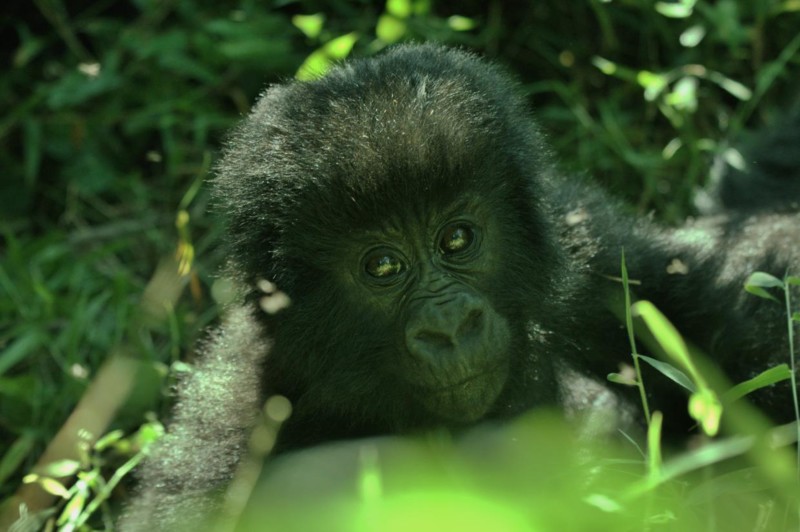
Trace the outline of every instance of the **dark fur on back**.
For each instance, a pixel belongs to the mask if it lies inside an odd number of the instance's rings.
[[[704,213],[718,213],[734,210],[751,213],[755,212],[800,211],[800,136],[800,105],[793,112],[758,131],[749,133],[737,145],[738,153],[743,157],[739,162],[744,168],[736,167],[722,157],[715,162],[709,196],[703,196],[699,206]]]

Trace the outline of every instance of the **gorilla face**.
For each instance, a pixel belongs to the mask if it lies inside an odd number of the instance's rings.
[[[426,213],[419,219],[390,219],[381,231],[366,235],[360,257],[349,260],[354,284],[366,300],[403,326],[398,327],[396,362],[399,381],[410,390],[411,396],[433,415],[459,422],[473,421],[486,413],[500,393],[508,375],[511,343],[511,332],[508,320],[497,311],[486,295],[486,280],[496,276],[498,265],[492,258],[501,256],[502,250],[497,249],[497,221],[465,210],[447,209],[443,212]]]
[[[360,415],[374,423],[390,422],[394,430],[444,424],[463,425],[490,414],[509,385],[513,366],[520,367],[535,349],[528,337],[526,324],[537,313],[530,308],[538,285],[549,273],[536,267],[527,251],[542,235],[522,204],[514,207],[512,186],[500,186],[477,195],[458,188],[435,195],[430,201],[405,199],[398,195],[388,196],[379,204],[353,194],[346,213],[339,203],[296,205],[297,210],[315,213],[314,220],[337,220],[337,224],[307,222],[304,230],[286,236],[284,258],[298,274],[291,295],[294,304],[269,322],[276,342],[264,373],[268,388],[293,400],[298,417],[306,411],[335,416],[337,411]],[[428,189],[438,178],[431,173],[428,181],[421,181],[418,186]],[[485,178],[491,183],[492,170],[476,166]],[[289,375],[291,379],[271,380],[276,375]],[[461,176],[469,179],[471,170],[463,169]]]

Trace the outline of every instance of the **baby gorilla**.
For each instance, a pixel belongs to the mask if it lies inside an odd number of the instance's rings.
[[[292,403],[292,415],[279,432],[277,452],[337,439],[384,434],[406,434],[436,427],[457,429],[481,420],[506,419],[541,405],[559,406],[567,410],[617,409],[617,401],[597,383],[631,357],[626,332],[610,308],[623,292],[618,280],[622,247],[638,296],[653,301],[690,339],[739,381],[787,359],[781,307],[745,294],[741,284],[752,271],[764,270],[780,277],[798,264],[799,217],[794,213],[709,218],[672,231],[631,215],[596,188],[559,174],[515,84],[500,69],[469,54],[432,45],[400,46],[378,57],[337,66],[321,80],[270,87],[231,138],[213,186],[221,212],[227,217],[231,275],[243,289],[244,301],[210,342],[203,362],[183,385],[172,429],[143,472],[143,493],[128,514],[128,529],[187,522],[179,516],[202,516],[214,510],[216,495],[225,488],[246,447],[247,435],[266,397],[282,395]],[[675,384],[654,377],[647,385],[655,403],[677,427],[685,420],[685,404]],[[289,295],[291,304],[276,313],[260,308],[264,281]],[[778,387],[761,397],[777,417],[790,413],[790,394]]]
[[[564,302],[569,281],[540,177],[550,171],[540,135],[524,117],[524,107],[511,82],[496,69],[462,53],[429,46],[400,48],[376,60],[355,62],[332,71],[321,81],[270,88],[231,141],[215,185],[218,197],[228,213],[234,275],[249,290],[248,301],[253,309],[261,295],[255,286],[266,278],[291,297],[291,306],[274,315],[255,310],[253,334],[267,334],[273,344],[263,369],[265,395],[280,394],[291,400],[294,413],[280,434],[280,448],[303,446],[329,439],[471,423],[486,417],[505,416],[559,400],[553,362],[563,354],[545,341],[554,324],[568,323],[573,308]]]

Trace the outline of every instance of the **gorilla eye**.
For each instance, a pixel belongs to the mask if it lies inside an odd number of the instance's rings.
[[[371,276],[380,279],[387,279],[397,275],[403,272],[405,268],[403,263],[399,258],[392,254],[384,251],[380,251],[368,256],[365,262],[365,271]]]
[[[475,239],[475,233],[470,225],[463,223],[458,223],[447,226],[442,232],[439,242],[439,248],[442,253],[446,255],[458,253],[465,251],[472,245]]]

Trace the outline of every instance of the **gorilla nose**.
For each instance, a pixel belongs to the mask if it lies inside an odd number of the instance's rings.
[[[406,342],[409,352],[417,359],[428,362],[454,361],[453,358],[468,357],[481,349],[481,341],[485,327],[484,311],[480,306],[480,301],[457,299],[443,304],[427,303],[410,322],[406,330]]]

